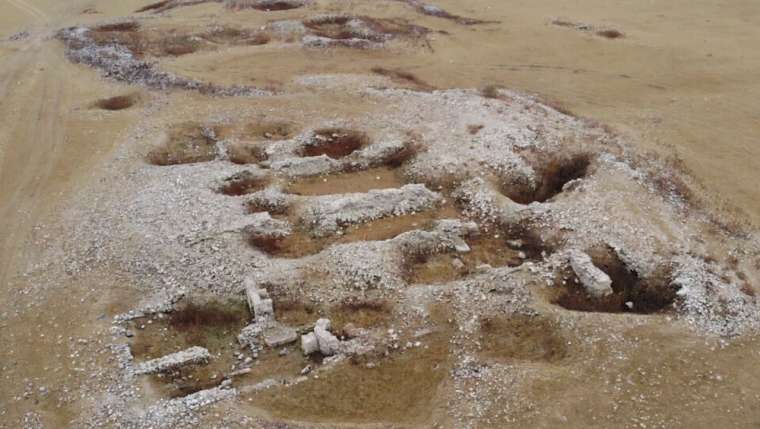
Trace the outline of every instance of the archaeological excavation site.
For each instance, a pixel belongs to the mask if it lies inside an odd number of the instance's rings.
[[[760,234],[755,144],[760,128],[749,116],[760,82],[741,73],[743,61],[760,61],[750,47],[760,33],[745,17],[760,17],[760,9],[747,2],[729,11],[702,0],[631,6],[591,0],[559,5],[554,2],[369,0],[11,0],[0,5],[0,81],[0,209],[4,220],[0,234],[0,428],[446,428],[748,428],[760,426]],[[746,45],[747,51],[724,50],[721,44]]]

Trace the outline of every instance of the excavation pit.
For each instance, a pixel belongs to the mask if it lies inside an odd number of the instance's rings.
[[[612,29],[608,29],[604,30],[596,31],[596,35],[604,38],[613,39],[623,38],[624,34],[618,30]]]
[[[363,241],[377,241],[390,239],[404,232],[424,228],[436,219],[455,217],[456,211],[450,208],[445,208],[440,210],[430,210],[414,214],[389,217],[375,220],[367,223],[345,227],[341,234],[336,234],[326,237],[313,237],[307,232],[297,227],[290,235],[280,238],[255,237],[249,236],[248,241],[254,247],[274,257],[287,258],[299,258],[317,253],[332,245]]]
[[[141,29],[137,23],[124,23],[100,26],[93,29],[90,33],[93,41],[100,46],[122,46],[131,52],[136,58],[141,59],[148,57],[178,57],[194,53],[203,49],[213,49],[218,46],[235,45],[243,46],[250,45],[262,45],[268,43],[271,39],[268,33],[263,31],[243,29],[227,26],[215,26],[208,30],[200,32],[192,32],[192,30],[181,28],[153,28]]]
[[[251,316],[245,303],[241,301],[228,301],[211,300],[183,303],[173,312],[166,315],[137,319],[131,322],[129,328],[134,334],[130,341],[130,348],[136,361],[146,361],[194,346],[207,348],[213,357],[207,365],[183,368],[168,374],[154,375],[149,378],[150,382],[163,397],[179,397],[218,385],[235,361],[234,355],[239,349],[236,336],[242,328],[249,323]]]
[[[284,258],[298,258],[317,253],[325,247],[326,247],[325,240],[316,239],[304,232],[296,230],[286,236],[280,237],[270,237],[248,236],[248,243],[256,249],[275,257]]]
[[[516,314],[509,316],[488,316],[481,319],[480,332],[481,356],[487,359],[508,363],[517,361],[538,362],[558,362],[567,356],[566,340],[558,333],[558,329],[554,322],[542,316]]]
[[[327,16],[310,19],[303,22],[305,26],[313,31],[317,36],[340,40],[345,39],[359,38],[364,39],[370,36],[359,33],[353,28],[349,27],[349,22],[358,19],[352,16],[340,15],[338,16]]]
[[[589,312],[628,313],[648,314],[669,311],[675,302],[677,289],[671,286],[670,277],[667,272],[656,273],[645,279],[641,278],[623,262],[613,249],[604,247],[587,252],[591,258],[594,265],[605,273],[611,278],[613,293],[607,296],[596,298],[589,295],[580,284],[579,280],[571,270],[564,270],[556,279],[555,284],[557,291],[553,303],[570,310]]]
[[[529,204],[533,202],[545,202],[560,194],[567,183],[587,176],[591,162],[591,155],[583,153],[569,156],[557,155],[541,161],[539,166],[534,168],[538,174],[537,186],[532,189],[527,189],[523,186],[515,185],[504,186],[504,195],[516,202],[522,204]]]
[[[345,157],[369,144],[369,137],[364,133],[359,131],[337,128],[329,128],[315,131],[314,136],[303,148],[303,156],[317,156],[326,155],[331,158],[338,159]]]
[[[181,56],[190,54],[199,50],[202,45],[199,39],[192,36],[180,35],[181,36],[168,37],[150,46],[151,52],[154,56]]]
[[[242,171],[231,176],[223,181],[223,184],[219,187],[219,192],[226,195],[235,196],[239,196],[259,191],[265,188],[270,182],[269,178],[261,175],[258,175],[250,171]]]
[[[328,15],[303,21],[304,25],[316,36],[337,40],[357,39],[380,43],[397,36],[412,37],[418,37],[426,34],[429,30],[423,27],[412,25],[400,19],[379,19],[361,16],[339,15]]]
[[[438,388],[450,371],[449,340],[454,326],[442,321],[432,333],[419,339],[423,345],[392,354],[388,357],[377,357],[369,368],[365,361],[350,360],[342,363],[317,377],[312,377],[296,385],[277,387],[254,393],[250,397],[252,403],[270,413],[274,418],[313,423],[339,423],[344,425],[373,424],[409,425],[415,427],[430,427],[433,410],[439,405]]]
[[[168,139],[163,145],[150,151],[147,156],[148,163],[161,166],[202,162],[207,162],[215,159],[217,155],[216,138],[213,129],[202,126],[196,123],[183,123],[172,127],[169,132]]]
[[[486,233],[465,239],[471,251],[464,253],[457,253],[451,252],[432,255],[417,255],[410,258],[406,261],[405,278],[408,284],[427,284],[444,283],[461,279],[478,272],[484,268],[513,267],[521,265],[528,261],[540,261],[546,253],[550,253],[550,248],[533,234],[526,233],[524,230],[516,229],[511,232]]]
[[[127,49],[137,58],[142,58],[146,56],[161,57],[186,55],[197,51],[203,47],[203,40],[190,34],[183,34],[172,31],[167,32],[154,30],[142,30],[138,31],[139,27],[125,30],[118,26],[114,29],[115,24],[96,28],[90,33],[95,43],[100,46],[120,45]]]
[[[134,95],[123,95],[102,99],[97,101],[92,105],[95,107],[102,110],[115,111],[124,110],[129,108],[136,104],[138,100],[138,97]]]
[[[238,141],[228,145],[227,150],[228,159],[235,164],[254,164],[266,160],[268,157],[266,153],[265,146],[259,142]]]
[[[338,194],[348,191],[362,193],[377,189],[399,188],[406,184],[397,169],[386,167],[380,167],[371,169],[337,174],[322,176],[316,176],[295,180],[289,183],[286,192],[297,195],[312,196]]]

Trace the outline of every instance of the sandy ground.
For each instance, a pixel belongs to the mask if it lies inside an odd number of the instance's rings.
[[[232,84],[255,84],[287,89],[293,76],[306,73],[366,72],[374,66],[404,69],[437,88],[476,87],[493,84],[540,94],[579,115],[606,123],[644,150],[679,157],[704,188],[711,205],[738,210],[752,222],[760,222],[760,195],[753,161],[759,153],[760,118],[754,107],[760,93],[760,82],[755,77],[760,61],[758,50],[760,5],[754,1],[713,2],[700,0],[638,1],[470,1],[441,0],[440,5],[461,15],[497,20],[501,23],[468,27],[433,18],[414,16],[419,23],[449,34],[435,34],[429,48],[398,55],[370,52],[342,53],[326,56],[306,54],[283,58],[262,48],[259,57],[237,48],[161,61],[164,68],[192,77]],[[90,109],[91,103],[103,97],[147,90],[103,80],[93,71],[66,61],[61,43],[49,37],[58,29],[73,24],[97,22],[128,15],[146,1],[84,1],[0,0],[0,40],[26,29],[30,38],[0,44],[0,243],[0,296],[1,308],[0,342],[14,346],[0,354],[3,360],[23,369],[2,377],[17,385],[43,374],[46,385],[81,376],[75,365],[47,373],[68,352],[67,341],[44,336],[43,328],[77,338],[108,329],[109,323],[98,316],[126,310],[121,274],[107,271],[61,280],[61,290],[33,298],[17,294],[34,286],[34,279],[21,276],[56,229],[46,227],[79,188],[93,181],[91,172],[114,151],[127,133],[146,113],[140,108],[111,113]],[[631,327],[630,338],[644,338],[639,356],[614,370],[634,380],[619,415],[604,406],[604,396],[596,390],[609,375],[582,364],[588,374],[546,372],[527,395],[536,398],[545,415],[536,416],[532,405],[518,426],[553,427],[561,422],[573,422],[572,427],[592,427],[600,415],[608,425],[648,427],[640,415],[656,415],[692,427],[728,426],[753,428],[760,423],[760,408],[749,404],[738,413],[736,406],[744,399],[755,405],[760,387],[760,373],[753,363],[760,354],[760,343],[750,337],[721,349],[720,343],[687,334],[677,327],[666,333],[647,325]],[[582,31],[550,24],[556,17],[621,30],[626,37],[610,41]],[[51,427],[61,427],[80,410],[74,401],[59,409],[42,401],[43,420]],[[191,23],[219,17],[218,5],[204,5],[175,11],[173,21]],[[378,15],[398,15],[403,5],[353,1],[349,6]],[[3,406],[0,427],[12,427],[32,404]],[[262,25],[266,19],[246,11],[233,19]],[[201,96],[173,95],[174,102],[204,103]],[[0,394],[0,402],[9,402],[17,392]],[[351,109],[336,102],[335,109]],[[567,401],[556,392],[575,398]],[[582,383],[587,374],[593,383]],[[318,102],[307,108],[319,110]]]

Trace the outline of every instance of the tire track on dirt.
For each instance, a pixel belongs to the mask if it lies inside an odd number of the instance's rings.
[[[10,4],[32,16],[37,20],[44,23],[48,22],[49,18],[47,14],[38,8],[28,2],[24,0],[5,0]]]
[[[36,50],[17,59],[14,67],[0,82],[3,98],[9,105],[24,106],[7,116],[4,135],[0,137],[3,148],[3,157],[0,166],[0,215],[5,222],[0,229],[0,281],[5,286],[19,267],[15,262],[23,257],[22,250],[31,230],[41,213],[41,208],[45,203],[43,188],[50,184],[56,161],[60,156],[63,139],[62,119],[59,113],[64,88],[59,79],[46,73],[31,76],[31,81],[23,82],[22,77],[37,64],[37,59],[49,53],[44,50]]]

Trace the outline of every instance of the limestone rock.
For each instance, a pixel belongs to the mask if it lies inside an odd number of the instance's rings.
[[[410,184],[397,189],[372,190],[366,193],[356,193],[337,195],[327,195],[309,199],[300,210],[300,217],[304,224],[311,226],[313,234],[317,236],[324,236],[333,234],[343,226],[364,223],[386,217],[408,214],[434,207],[442,200],[442,196],[438,193],[431,191],[421,184]]]
[[[315,323],[315,329],[318,327],[328,331],[331,331],[331,322],[329,319],[323,318],[319,318]]]
[[[330,356],[335,354],[339,351],[340,343],[336,336],[321,327],[316,327],[314,331],[319,347],[320,352],[325,356]]]
[[[283,239],[292,233],[291,225],[286,221],[275,219],[271,217],[269,213],[265,212],[259,212],[250,216],[251,222],[243,228],[243,233],[251,240],[274,240]]]
[[[134,371],[136,375],[151,374],[167,372],[180,368],[184,366],[203,364],[207,363],[210,358],[208,350],[202,347],[195,346],[190,348],[155,359],[142,363],[136,366]]]
[[[264,319],[268,320],[274,317],[273,303],[266,290],[262,288],[258,288],[255,282],[251,279],[246,279],[245,286],[246,294],[249,306],[256,319]]]
[[[240,346],[248,347],[255,352],[260,348],[259,343],[259,338],[263,331],[263,326],[258,323],[252,323],[243,328],[238,336],[238,342],[242,345]]]
[[[581,284],[590,296],[597,298],[607,296],[613,293],[611,285],[612,281],[608,275],[594,265],[590,257],[585,253],[578,251],[572,251],[570,255],[570,263],[573,270],[577,276]]]
[[[318,351],[319,351],[319,346],[316,335],[312,332],[301,336],[301,348],[304,354],[305,355],[309,355]]]

